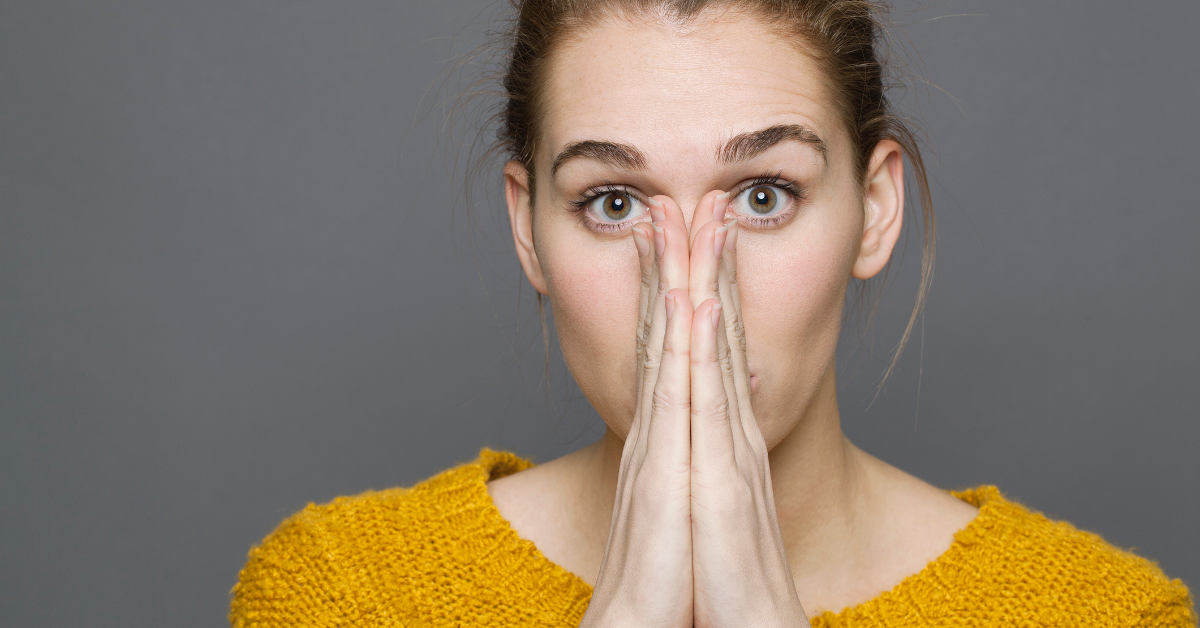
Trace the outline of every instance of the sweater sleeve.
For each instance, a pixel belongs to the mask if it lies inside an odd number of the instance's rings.
[[[1141,621],[1137,623],[1137,628],[1197,628],[1198,620],[1188,589],[1180,579],[1170,581],[1164,589],[1154,596],[1143,615]]]
[[[248,559],[231,593],[230,623],[235,628],[318,627],[352,625],[356,617],[355,606],[347,595],[345,578],[339,573],[330,544],[320,525],[322,507],[311,505],[286,520],[258,546],[251,549]]]

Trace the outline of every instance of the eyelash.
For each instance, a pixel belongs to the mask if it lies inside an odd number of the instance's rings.
[[[787,194],[792,202],[792,206],[782,214],[765,218],[760,218],[741,215],[738,219],[756,228],[770,228],[783,223],[790,219],[797,211],[796,204],[806,199],[805,190],[794,182],[783,179],[782,172],[771,175],[761,175],[739,185],[734,192],[729,195],[731,199],[736,198],[750,189],[761,186],[773,186]],[[618,223],[602,223],[591,218],[588,214],[587,207],[594,201],[608,194],[619,192],[645,206],[647,202],[625,185],[607,183],[587,189],[582,199],[570,201],[571,210],[587,228],[604,233],[614,233],[630,227],[641,220],[626,221]]]
[[[617,223],[605,223],[594,220],[589,215],[587,208],[592,202],[602,197],[615,192],[621,193],[643,206],[648,206],[646,200],[624,185],[606,183],[588,189],[584,193],[584,197],[574,201],[569,201],[572,213],[576,214],[581,222],[590,229],[604,233],[613,233],[630,228],[634,224],[643,220],[628,220]]]
[[[729,197],[734,200],[750,189],[761,186],[770,186],[778,188],[790,197],[791,205],[785,213],[765,218],[759,218],[742,215],[738,218],[754,227],[763,228],[768,228],[776,226],[790,220],[799,209],[795,206],[806,199],[805,190],[793,181],[784,180],[781,172],[769,176],[763,175],[741,184]]]

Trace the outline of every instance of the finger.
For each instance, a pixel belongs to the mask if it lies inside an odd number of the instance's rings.
[[[729,224],[721,254],[721,262],[719,266],[718,287],[721,302],[724,306],[722,342],[728,347],[729,374],[736,399],[735,403],[745,436],[755,449],[765,456],[766,448],[751,407],[752,379],[748,364],[747,347],[739,291],[737,255],[738,224],[735,218]]]
[[[740,229],[736,219],[730,219],[727,223],[723,246],[720,250],[720,260],[718,266],[718,279],[717,284],[721,302],[726,309],[725,315],[727,338],[730,344],[731,354],[735,368],[739,375],[739,395],[749,396],[750,390],[749,372],[747,366],[747,353],[740,298],[736,247]]]
[[[728,224],[723,247],[720,252],[721,257],[719,268],[718,288],[723,306],[729,309],[725,315],[734,357],[741,360],[741,365],[745,367],[746,353],[746,346],[744,330],[742,324],[738,274],[738,266],[736,249],[740,229],[736,219],[732,219]]]
[[[683,289],[674,289],[665,294],[666,330],[662,347],[662,363],[652,396],[652,407],[646,441],[646,459],[664,466],[664,471],[675,472],[687,468],[690,458],[690,409],[691,405],[690,340],[693,313],[691,303]]]
[[[661,284],[666,287],[665,292],[675,288],[688,289],[689,248],[687,234],[683,219],[682,212],[673,200],[665,196],[651,198],[651,211],[655,241],[655,251],[658,256],[659,271]]]
[[[765,448],[755,448],[752,444],[757,423],[747,400],[738,394],[738,380],[746,380],[735,366],[731,353],[726,312],[726,308],[722,307],[722,316],[717,331],[717,350],[723,388],[729,401],[729,412],[735,459],[741,465],[752,463],[756,460],[755,452],[765,453]]]
[[[666,295],[673,289],[686,289],[688,256],[686,237],[679,215],[671,216],[671,208],[660,201],[657,206],[652,205],[652,217],[661,219],[652,225],[657,282],[654,288],[656,292],[649,330],[647,334],[645,359],[643,363],[644,393],[657,391],[657,380],[662,377],[664,342],[668,324],[666,314]],[[654,411],[655,394],[640,394],[638,412],[641,417],[651,417]],[[645,439],[640,448],[634,447],[635,455],[645,456]],[[639,424],[639,434],[646,434],[650,427],[643,422]]]
[[[675,223],[686,232],[688,231],[688,222],[681,208],[675,200],[669,196],[665,195],[660,195],[649,198],[650,213],[652,222],[669,221]]]
[[[707,200],[698,207],[696,221],[705,220],[697,230],[692,245],[689,273],[689,292],[694,303],[702,303],[708,300],[721,302],[720,283],[720,268],[728,231],[736,221],[718,220],[718,216],[724,217],[728,196],[718,191],[705,196]],[[729,417],[733,430],[735,456],[739,459],[745,459],[746,438],[742,426],[743,416],[742,407],[737,403],[738,399],[732,363],[725,331],[720,329],[717,334],[717,350],[721,375],[721,384],[729,403]]]
[[[632,227],[632,236],[639,259],[640,271],[639,314],[636,338],[637,374],[638,372],[636,399],[641,400],[647,398],[654,387],[658,374],[658,367],[666,324],[662,299],[663,295],[659,289],[658,266],[654,249],[653,229],[650,224],[640,223]],[[633,439],[635,443],[644,436],[649,407],[647,403],[644,408],[640,404],[635,406],[633,419],[627,440]],[[634,446],[624,449],[632,454]]]
[[[730,413],[731,401],[726,392],[719,359],[717,338],[720,325],[722,307],[717,299],[708,299],[695,309],[691,327],[691,411],[690,415],[692,464],[693,476],[697,490],[713,485],[721,475],[736,467],[735,441]]]
[[[648,321],[654,305],[657,288],[657,269],[656,258],[654,254],[654,240],[652,224],[644,223],[638,223],[631,228],[632,236],[639,259],[641,284],[639,296],[639,323]]]
[[[713,190],[703,196],[696,208],[689,226],[689,236],[694,248],[695,239],[701,227],[713,221],[723,222],[728,202],[729,193],[718,190]]]
[[[700,303],[707,299],[719,299],[718,281],[719,271],[730,225],[723,222],[710,219],[702,226],[697,229],[692,243],[689,261],[689,292],[693,302]],[[710,206],[708,212],[711,218],[713,210]],[[724,203],[718,199],[718,208]]]

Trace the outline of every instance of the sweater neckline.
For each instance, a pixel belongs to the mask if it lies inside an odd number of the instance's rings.
[[[836,612],[826,611],[809,619],[815,625],[837,625],[846,615],[863,613],[880,604],[900,602],[908,597],[906,592],[927,580],[943,578],[971,563],[970,556],[980,550],[989,530],[1003,518],[999,511],[1010,504],[994,485],[981,485],[961,491],[949,491],[950,494],[978,508],[978,513],[968,524],[956,532],[949,547],[920,570],[904,578],[891,589],[863,602]],[[487,490],[487,482],[533,467],[533,462],[511,453],[483,448],[473,466],[478,469],[476,486],[487,523],[498,532],[501,544],[511,547],[525,554],[549,576],[571,589],[575,594],[590,597],[593,587],[576,574],[547,558],[533,542],[520,536],[508,520],[503,517]]]

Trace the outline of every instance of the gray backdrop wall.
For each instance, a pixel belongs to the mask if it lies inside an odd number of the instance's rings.
[[[5,626],[194,626],[223,624],[231,586],[250,546],[308,501],[417,481],[492,445],[546,461],[594,439],[599,422],[556,361],[548,394],[539,385],[541,348],[529,289],[521,286],[495,189],[477,202],[474,244],[439,149],[440,111],[420,102],[454,53],[467,50],[501,2],[8,2],[0,4],[0,619]],[[882,396],[869,403],[915,288],[916,241],[885,297],[872,351],[851,338],[846,342],[841,393],[845,430],[863,448],[942,487],[995,483],[1015,498],[1159,561],[1168,573],[1200,586],[1200,367],[1197,148],[1200,144],[1200,3],[1094,1],[1076,3],[944,1],[895,15],[936,87],[911,90],[907,101],[931,132],[942,245],[936,285],[922,329]]]

